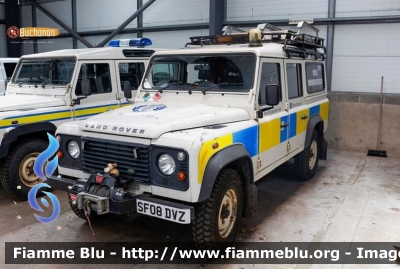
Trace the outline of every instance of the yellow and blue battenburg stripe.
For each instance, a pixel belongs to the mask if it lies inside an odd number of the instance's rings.
[[[198,178],[198,182],[201,183],[204,175],[205,168],[209,160],[214,154],[223,149],[231,145],[236,144],[243,144],[246,149],[249,153],[252,158],[258,154],[258,147],[257,149],[258,141],[258,125],[256,125],[221,137],[219,137],[214,139],[206,142],[203,144],[199,154],[198,165],[199,163]],[[218,142],[218,148],[213,149],[213,145]]]
[[[306,131],[308,126],[308,120],[302,120],[302,116],[307,116],[309,120],[313,116],[319,114],[324,121],[328,120],[329,110],[329,102],[324,102],[324,103],[302,110],[298,111],[287,116],[280,117],[261,124],[257,125],[208,141],[203,144],[199,154],[198,165],[198,183],[202,182],[206,166],[212,156],[219,151],[233,144],[243,144],[251,157],[255,157],[260,153],[262,153]],[[281,122],[289,123],[288,128],[281,128]],[[217,149],[213,149],[214,143],[218,143],[219,147]]]
[[[73,112],[70,110],[65,110],[61,110],[48,112],[29,114],[18,116],[8,117],[0,120],[0,129],[4,129],[6,128],[19,126],[25,124],[40,122],[51,122],[71,119],[73,116]],[[93,116],[104,112],[110,109],[115,109],[120,106],[117,104],[108,104],[110,105],[94,106],[82,108],[75,108],[75,114],[76,118],[79,118]],[[122,107],[130,104],[126,102],[121,104]],[[19,122],[16,125],[11,123],[15,121]]]

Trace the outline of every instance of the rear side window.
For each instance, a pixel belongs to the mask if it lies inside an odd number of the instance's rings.
[[[324,71],[324,67],[322,64],[318,63],[306,63],[306,70],[307,90],[309,94],[325,91]]]
[[[292,99],[300,97],[303,95],[302,86],[302,79],[301,64],[295,63],[288,63],[286,66],[287,75],[287,79],[288,95],[289,99]]]

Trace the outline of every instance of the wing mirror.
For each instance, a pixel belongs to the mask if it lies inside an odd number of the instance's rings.
[[[280,100],[280,89],[279,85],[272,84],[265,86],[265,89],[260,89],[259,98],[259,105],[262,106],[267,106],[269,107],[259,109],[258,112],[258,118],[263,118],[263,112],[271,109],[275,106],[279,104]]]
[[[91,87],[91,81],[88,79],[86,79],[81,81],[81,90],[83,95],[86,96],[86,97],[91,95],[92,94]]]
[[[131,88],[130,83],[129,81],[124,81],[123,84],[123,88],[124,96],[127,100],[132,98],[132,92]]]
[[[79,97],[73,100],[73,104],[76,105],[80,105],[81,102],[80,101],[84,99],[85,99],[92,94],[91,85],[91,81],[89,79],[85,79],[80,82],[81,89],[82,95],[84,95],[84,97]]]
[[[265,90],[266,98],[266,105],[271,106],[275,106],[279,104],[280,98],[279,94],[280,90],[278,85],[268,85]]]

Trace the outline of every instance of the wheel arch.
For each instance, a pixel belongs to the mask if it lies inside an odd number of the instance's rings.
[[[220,172],[225,168],[231,168],[237,170],[242,180],[243,193],[244,197],[244,213],[245,217],[255,215],[257,196],[257,189],[254,184],[254,170],[252,160],[248,152],[242,144],[234,144],[214,154],[207,163],[203,177],[200,193],[199,195],[198,202],[202,202],[206,200],[210,197],[215,183]]]
[[[320,140],[321,146],[321,150],[320,159],[325,160],[326,160],[327,154],[327,143],[324,137],[324,122],[320,115],[315,115],[310,118],[306,132],[305,147],[307,147],[311,144],[311,140],[313,135],[313,131],[316,130],[318,133]]]
[[[56,131],[57,127],[53,123],[49,122],[38,122],[40,123],[35,123],[23,125],[18,126],[5,134],[2,140],[0,148],[0,158],[6,157],[9,151],[16,143],[22,139],[27,138],[37,138],[47,140],[47,133],[54,135]]]

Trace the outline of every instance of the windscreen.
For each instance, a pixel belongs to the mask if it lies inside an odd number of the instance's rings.
[[[15,72],[13,77],[12,82],[22,85],[22,84],[37,85],[57,85],[61,86],[66,85],[70,82],[72,77],[76,62],[75,58],[60,58],[56,59],[22,59],[19,64]]]
[[[244,54],[192,55],[158,56],[153,57],[150,67],[147,72],[145,81],[143,87],[145,89],[164,90],[217,91],[248,91],[253,87],[256,62],[256,56],[252,53],[242,53]]]

